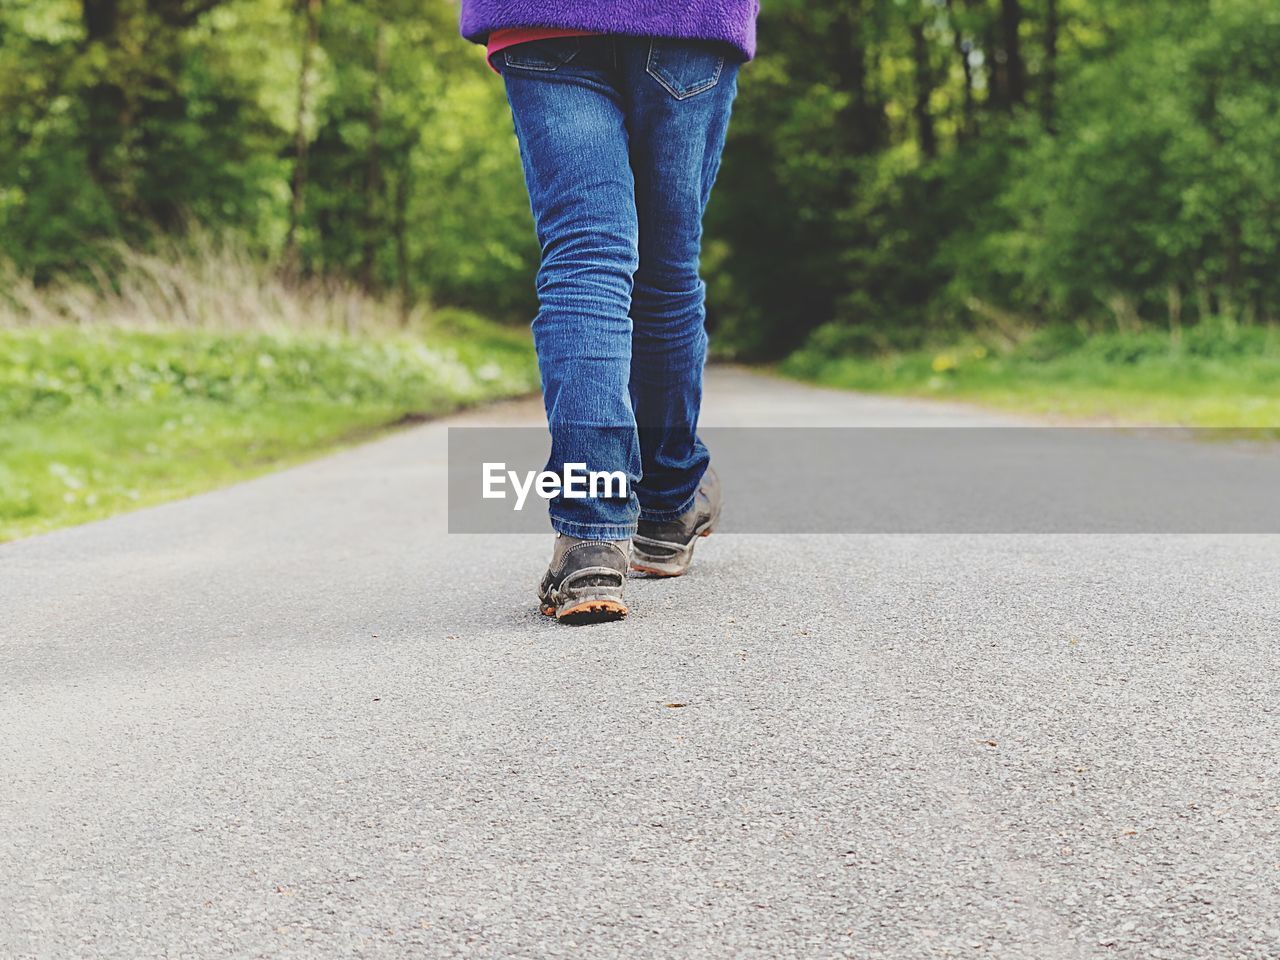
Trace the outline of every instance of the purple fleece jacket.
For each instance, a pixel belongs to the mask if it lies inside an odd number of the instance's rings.
[[[735,47],[746,60],[755,54],[755,22],[759,7],[759,0],[462,0],[461,33],[469,40],[483,44],[491,30],[515,27],[543,27],[629,35],[722,41]]]

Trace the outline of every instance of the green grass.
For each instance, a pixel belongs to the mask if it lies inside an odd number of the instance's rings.
[[[180,497],[246,478],[367,436],[409,416],[438,415],[466,405],[536,390],[537,374],[527,333],[498,328],[462,314],[446,312],[416,335],[368,334],[354,337],[318,332],[151,330],[66,326],[0,329],[0,542]]]
[[[1055,328],[1028,335],[1017,346],[1001,348],[976,339],[932,349],[879,352],[834,327],[820,328],[808,344],[779,366],[783,374],[825,385],[875,392],[963,400],[1021,412],[1071,420],[1274,430],[1280,427],[1280,330],[1209,322],[1183,332],[1177,339],[1164,332],[1088,334],[1073,328]]]

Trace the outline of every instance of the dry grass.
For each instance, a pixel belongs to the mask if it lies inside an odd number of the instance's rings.
[[[528,331],[505,328],[461,310],[416,308],[404,322],[395,299],[370,296],[349,283],[292,279],[233,244],[201,239],[146,252],[116,249],[111,276],[38,287],[0,264],[0,541],[210,489],[366,437],[413,416],[441,414],[463,406],[536,391],[538,378]]]
[[[350,335],[379,334],[424,328],[430,312],[420,306],[404,312],[396,299],[374,297],[347,281],[291,278],[276,265],[263,262],[233,242],[198,234],[181,241],[161,244],[149,252],[118,245],[111,252],[119,267],[109,277],[99,269],[93,271],[93,281],[66,281],[41,287],[0,262],[0,327],[102,326],[135,329],[202,329],[226,331],[265,331],[330,332]]]

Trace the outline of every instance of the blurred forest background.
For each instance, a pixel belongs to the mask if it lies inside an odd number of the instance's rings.
[[[732,137],[709,222],[706,267],[721,349],[757,359],[784,356],[821,327],[826,350],[914,342],[925,331],[977,325],[1014,329],[1059,321],[1175,329],[1208,317],[1247,323],[1275,321],[1280,287],[1280,5],[1263,0],[766,0],[760,26],[762,56],[744,74]],[[0,256],[38,284],[77,274],[111,279],[121,241],[140,247],[193,228],[232,232],[250,253],[304,276],[340,276],[370,291],[473,309],[503,322],[527,322],[536,252],[501,84],[458,34],[451,0],[5,0],[0,8]]]
[[[250,470],[423,410],[433,411],[537,386],[521,330],[532,316],[536,246],[501,81],[457,32],[457,0],[0,0],[0,517],[28,530],[67,510],[83,517],[206,485],[234,461]],[[744,70],[726,157],[708,219],[705,255],[714,349],[722,356],[777,363],[787,373],[841,386],[957,395],[1043,412],[1176,422],[1277,426],[1280,409],[1280,4],[1267,0],[764,0],[758,59]],[[125,464],[120,447],[159,451]],[[330,339],[298,344],[308,329]]]

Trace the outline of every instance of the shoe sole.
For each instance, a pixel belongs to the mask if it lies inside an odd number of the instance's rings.
[[[579,601],[558,610],[554,606],[546,605],[541,607],[542,615],[553,617],[559,622],[573,625],[615,621],[626,617],[630,610],[621,601],[597,598]]]

